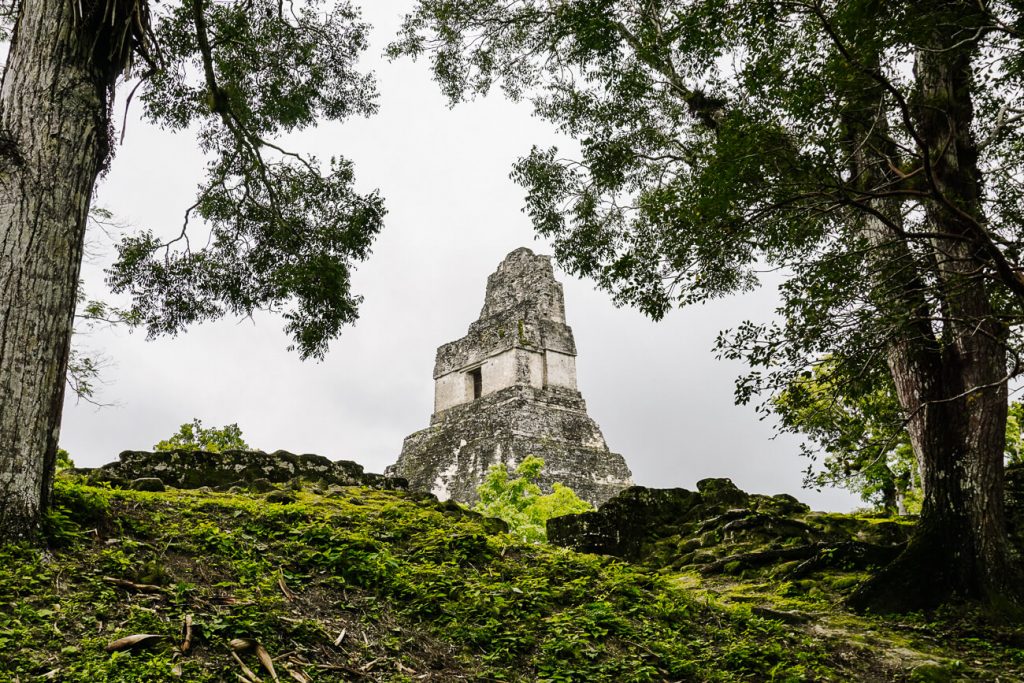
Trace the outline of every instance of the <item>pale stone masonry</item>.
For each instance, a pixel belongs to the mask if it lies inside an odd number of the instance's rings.
[[[522,247],[510,253],[488,279],[484,306],[479,319],[470,325],[467,336],[439,347],[434,368],[435,402],[430,427],[407,436],[398,461],[388,472],[408,479],[410,488],[430,491],[440,498],[469,503],[476,501],[476,489],[490,465],[500,463],[513,468],[528,454],[544,458],[546,465],[542,488],[548,491],[556,481],[568,486],[597,506],[631,484],[631,473],[620,455],[610,452],[598,425],[587,415],[585,403],[576,385],[576,347],[571,328],[566,324],[562,285],[555,280],[550,258]]]

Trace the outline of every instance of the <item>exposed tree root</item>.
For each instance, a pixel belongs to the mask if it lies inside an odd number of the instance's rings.
[[[945,604],[976,603],[995,614],[1021,615],[1024,602],[1020,587],[1021,567],[1008,567],[1001,571],[981,573],[976,565],[976,558],[969,556],[960,559],[954,542],[940,534],[924,532],[913,538],[902,553],[861,585],[847,600],[847,606],[857,612],[896,613],[933,609]]]

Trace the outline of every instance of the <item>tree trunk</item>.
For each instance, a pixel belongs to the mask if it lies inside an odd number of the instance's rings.
[[[934,241],[935,270],[941,302],[942,334],[937,352],[920,348],[917,361],[900,360],[901,352],[889,356],[901,403],[911,417],[908,428],[920,467],[924,497],[919,525],[904,554],[856,592],[851,604],[880,611],[929,608],[951,600],[973,600],[997,606],[1020,602],[1020,592],[1009,556],[1003,516],[1003,452],[1007,407],[1006,332],[992,307],[988,286],[978,273],[985,259],[978,239],[983,219],[977,147],[972,137],[971,54],[975,46],[964,34],[970,33],[950,8],[977,11],[954,0],[928,18],[936,23],[933,33],[916,60],[918,95],[916,123],[926,161],[926,181],[932,197],[925,206],[931,230],[952,237]]]
[[[1007,401],[1003,350],[996,336],[986,336],[984,321],[974,320],[980,333],[950,323],[954,339],[945,343],[939,363],[931,368],[891,365],[904,408],[914,416],[907,425],[921,465],[923,497],[921,516],[912,538],[903,554],[861,587],[849,600],[853,607],[881,612],[928,609],[950,601],[969,600],[999,607],[1021,601],[1009,555],[1002,510],[1002,449]],[[978,304],[981,298],[976,296],[971,303]]]
[[[896,510],[897,516],[906,516],[908,513],[906,505],[906,492],[905,488],[897,491]]]
[[[108,95],[118,70],[96,56],[103,51],[102,29],[89,30],[97,26],[94,2],[74,3],[63,0],[22,0],[0,92],[0,536],[16,539],[34,531],[46,507],[53,476],[76,295],[88,209],[95,180],[105,163],[109,140]],[[87,17],[76,20],[73,8],[84,6]]]
[[[959,546],[957,555],[969,580],[963,590],[996,603],[1010,595],[1010,565],[1003,509],[1003,459],[1007,413],[1007,330],[992,306],[990,287],[978,272],[984,228],[981,175],[977,165],[978,149],[971,131],[973,120],[971,56],[976,47],[968,39],[971,22],[958,23],[952,13],[938,26],[932,41],[917,56],[917,74],[920,92],[919,129],[932,164],[931,183],[936,197],[926,208],[933,230],[958,237],[937,242],[936,256],[945,300],[948,333],[943,355],[950,374],[947,380],[949,431],[956,430],[956,447],[948,463],[936,462],[923,472],[926,493],[921,522],[953,512],[966,528],[964,538],[945,536],[944,544]],[[950,8],[964,7],[972,16],[978,12],[974,3],[951,2]]]
[[[881,488],[882,498],[882,508],[885,513],[891,515],[897,513],[898,499],[898,493],[894,482],[890,479],[883,483]]]

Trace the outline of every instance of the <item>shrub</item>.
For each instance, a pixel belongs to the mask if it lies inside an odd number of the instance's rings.
[[[530,454],[515,469],[515,479],[504,465],[495,465],[490,468],[483,482],[477,489],[480,499],[473,509],[487,516],[497,517],[508,523],[510,532],[529,542],[546,542],[546,523],[549,518],[593,510],[593,505],[579,498],[572,489],[559,483],[554,483],[552,493],[543,495],[537,482],[544,467],[544,460]]]
[[[181,449],[214,452],[220,452],[226,450],[246,450],[250,448],[242,437],[242,432],[237,424],[230,424],[220,428],[204,428],[200,420],[194,418],[191,423],[182,424],[177,432],[168,439],[159,442],[152,447],[156,451],[168,451]]]

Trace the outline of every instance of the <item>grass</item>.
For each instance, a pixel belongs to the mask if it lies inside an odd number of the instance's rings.
[[[58,482],[45,545],[0,545],[0,681],[221,681],[250,680],[242,664],[263,681],[274,680],[258,655],[265,653],[282,681],[691,681],[912,680],[910,672],[898,672],[850,634],[856,629],[872,630],[870,621],[818,629],[763,616],[751,603],[771,600],[781,608],[829,611],[828,595],[809,596],[802,587],[732,576],[709,581],[694,574],[666,573],[604,557],[519,542],[472,514],[410,494],[350,487],[328,496],[299,491],[294,503],[270,503],[261,495],[173,491],[149,493],[97,488],[66,479]],[[1006,667],[1024,658],[981,637],[968,649]],[[137,633],[162,636],[134,648],[107,652],[111,642]],[[955,671],[946,659],[935,663],[941,676]],[[183,648],[185,621],[191,622],[191,646]]]

